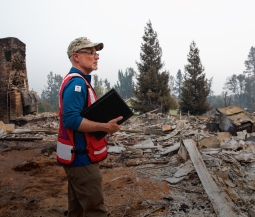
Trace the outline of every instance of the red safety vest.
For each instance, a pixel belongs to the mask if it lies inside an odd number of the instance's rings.
[[[67,82],[74,77],[81,77],[86,83],[88,87],[88,106],[94,103],[97,99],[97,97],[93,89],[89,83],[84,77],[77,73],[72,73],[65,76],[60,88],[59,99],[59,113],[60,121],[58,137],[57,146],[57,159],[59,163],[66,164],[72,164],[75,158],[75,154],[87,154],[91,162],[99,162],[103,160],[107,157],[107,147],[106,149],[107,143],[105,137],[99,140],[98,140],[93,136],[88,133],[84,133],[86,141],[86,150],[84,145],[84,150],[76,150],[74,139],[74,135],[72,130],[65,128],[63,123],[62,96],[64,88]]]

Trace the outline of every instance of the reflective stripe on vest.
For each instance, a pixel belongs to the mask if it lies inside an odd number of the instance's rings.
[[[94,94],[91,88],[89,87],[88,89],[90,97],[91,103],[92,105],[96,100]]]
[[[94,155],[98,155],[102,153],[108,149],[105,147],[99,151],[94,151]]]
[[[71,151],[73,148],[73,146],[67,145],[62,143],[58,141],[57,142],[57,153],[58,157],[65,160],[70,161],[72,160],[72,155]]]

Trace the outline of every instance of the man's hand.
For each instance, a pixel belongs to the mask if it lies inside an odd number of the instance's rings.
[[[83,118],[83,119],[78,129],[78,131],[83,132],[91,132],[102,131],[106,132],[110,134],[112,134],[118,131],[121,127],[117,122],[123,119],[123,117],[122,116],[118,116],[120,117],[111,120],[107,123],[102,123],[91,121],[87,119]]]
[[[121,127],[122,126],[117,123],[117,122],[123,119],[123,117],[121,116],[119,117],[111,120],[107,123],[107,127],[106,130],[108,131],[104,131],[110,134],[112,134],[118,131]]]

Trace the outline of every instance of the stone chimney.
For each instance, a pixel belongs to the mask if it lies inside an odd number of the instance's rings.
[[[12,120],[14,120],[18,117],[34,112],[33,109],[29,109],[24,106],[24,100],[22,96],[23,95],[27,96],[29,92],[28,80],[27,76],[26,65],[26,45],[18,39],[11,37],[0,39],[0,118],[4,123],[8,123]],[[33,94],[30,94],[31,101],[38,101]]]

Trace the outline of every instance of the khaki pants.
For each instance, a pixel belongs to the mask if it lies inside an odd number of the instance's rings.
[[[102,177],[98,163],[94,164],[86,165],[87,166],[76,167],[64,166],[64,169],[67,175],[68,181],[68,217],[107,217],[106,206],[105,208],[102,190]]]

